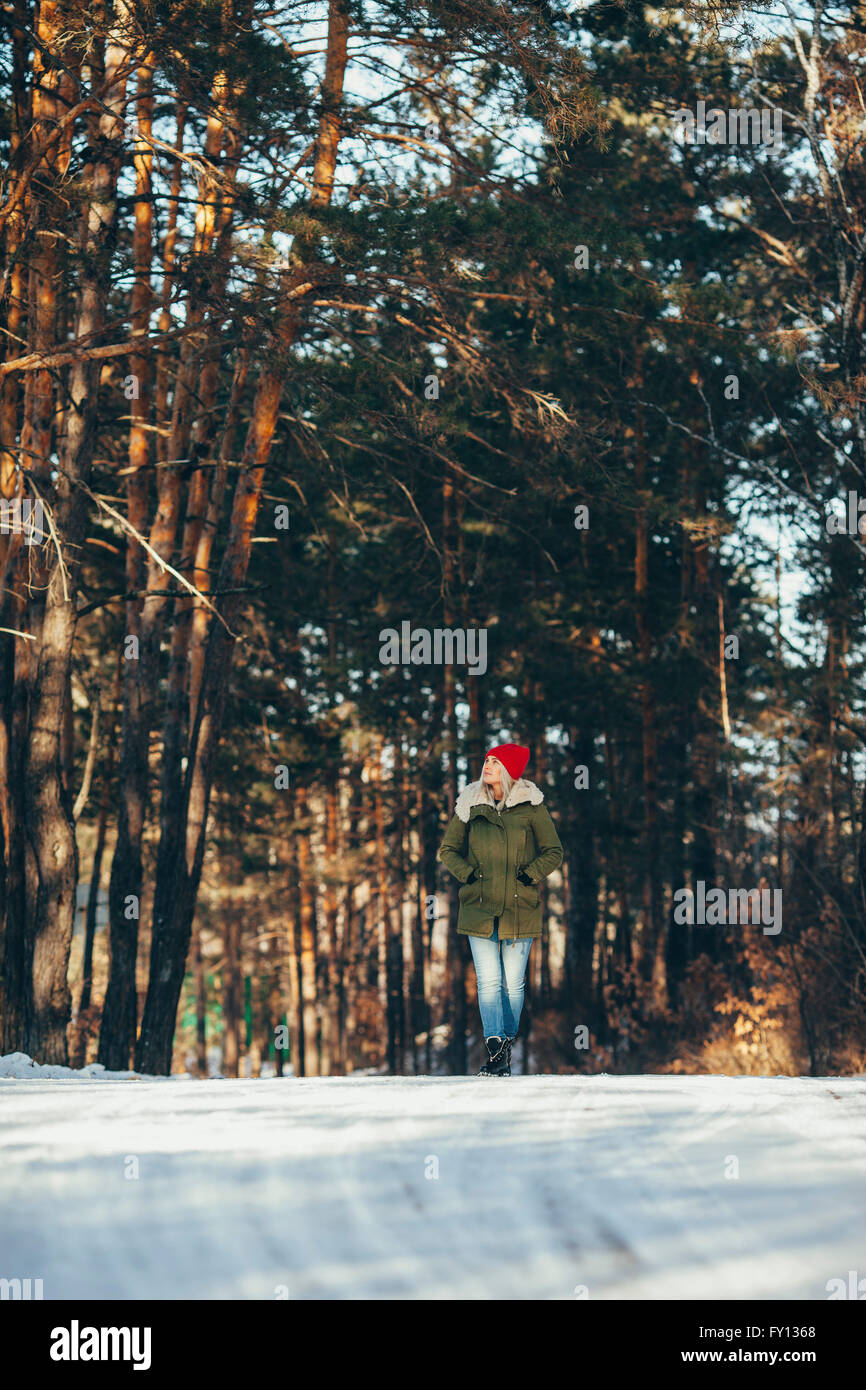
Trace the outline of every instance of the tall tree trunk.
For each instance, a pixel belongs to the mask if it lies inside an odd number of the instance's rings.
[[[33,594],[30,616],[37,639],[29,707],[29,730],[23,762],[23,793],[29,855],[24,882],[27,896],[25,956],[31,965],[32,1005],[28,1027],[16,1045],[41,1061],[65,1063],[70,1005],[67,971],[76,902],[78,859],[69,787],[64,784],[61,766],[61,734],[76,620],[75,603],[88,508],[84,490],[92,469],[92,443],[97,410],[98,362],[83,353],[69,366],[59,464],[55,470],[49,451],[53,394],[51,372],[37,372],[21,442],[31,479],[51,497],[56,533],[63,545],[46,566],[45,580]],[[97,343],[104,321],[116,203],[116,184],[123,151],[122,113],[125,91],[125,37],[129,17],[124,3],[118,3],[108,41],[100,115],[92,135],[92,159],[87,172],[90,194],[79,234],[78,300],[74,336]],[[56,75],[46,77],[41,69],[42,53],[53,50],[61,20],[53,0],[43,0],[39,16],[40,40],[34,75],[34,125],[52,125],[58,118]],[[42,351],[52,348],[57,317],[55,253],[34,267],[38,343]],[[49,199],[57,170],[45,168]]]
[[[664,929],[660,877],[660,841],[658,817],[658,787],[657,722],[652,664],[652,642],[649,624],[648,540],[649,536],[645,428],[643,407],[639,402],[636,407],[635,432],[635,489],[637,498],[634,584],[641,712],[644,825],[643,860],[641,967],[644,978],[652,981],[655,1009],[663,1011],[666,1001],[666,985],[664,977]],[[642,348],[638,347],[635,383],[639,396],[643,390],[643,369]]]
[[[716,706],[715,691],[719,689],[717,611],[711,574],[709,537],[704,533],[696,540],[694,548],[695,577],[696,639],[700,661],[698,715],[692,749],[693,784],[692,807],[692,870],[694,883],[703,880],[708,886],[715,885],[718,860],[718,737],[716,721],[713,716]],[[697,940],[711,958],[718,959],[721,941],[719,927],[698,928]],[[702,518],[706,513],[706,496],[699,488],[696,498],[695,513]]]
[[[4,664],[4,722],[0,789],[3,795],[4,875],[3,973],[4,995],[2,1050],[30,1050],[33,1033],[33,941],[27,880],[33,884],[32,857],[26,834],[27,806],[25,765],[30,719],[30,694],[38,653],[26,581],[16,582],[22,536],[0,537],[3,582],[0,597],[1,621],[14,632],[28,631],[28,638],[0,634]],[[5,227],[6,246],[13,255],[27,236],[29,257],[20,257],[16,296],[10,306],[21,334],[26,304],[28,348],[47,355],[55,344],[59,261],[57,190],[66,167],[65,149],[55,143],[48,147],[51,132],[61,118],[61,80],[57,70],[47,65],[43,53],[50,51],[58,21],[56,6],[46,1],[37,16],[29,113],[25,109],[23,65],[28,52],[23,38],[29,19],[22,6],[14,13],[19,26],[13,32],[13,56],[18,84],[14,164],[26,165],[33,150],[43,151],[27,195],[9,216]],[[14,452],[19,394],[17,373],[5,377],[3,405],[3,496],[33,495],[34,487],[24,483],[27,469],[44,481],[53,441],[54,384],[50,370],[28,373],[24,383],[19,459]],[[44,592],[44,566],[38,565],[36,592]],[[17,357],[21,346],[10,339],[7,351]]]
[[[345,886],[341,946],[340,978],[345,982],[342,1005],[343,1015],[342,1031],[343,1037],[343,1066],[346,1071],[353,1070],[357,1053],[357,1003],[360,987],[361,954],[358,916],[355,911],[356,883],[354,873]],[[359,766],[355,762],[350,769],[347,814],[346,850],[349,862],[355,863],[361,840],[360,825],[363,807],[363,791]]]
[[[389,1044],[393,1050],[388,1064],[392,1074],[402,1075],[405,1068],[405,981],[404,918],[407,880],[405,854],[405,754],[399,736],[395,737],[394,756],[394,769],[392,781],[394,806],[394,828],[392,862],[393,900],[389,909],[388,969]]]
[[[568,816],[569,830],[565,845],[568,903],[565,953],[566,1009],[568,1017],[595,1030],[595,1000],[593,994],[592,965],[596,930],[598,894],[595,845],[596,799],[594,784],[595,775],[592,734],[586,727],[572,728],[570,741],[572,778],[574,766],[586,766],[589,771],[589,786],[583,789],[572,788]]]
[[[166,885],[156,883],[161,907],[154,911],[150,980],[137,1052],[137,1066],[161,1074],[170,1064],[172,1037],[204,855],[208,810],[228,686],[234,636],[231,627],[240,608],[238,593],[247,575],[252,538],[291,351],[298,334],[300,305],[320,273],[311,263],[316,239],[297,238],[294,263],[286,275],[271,355],[260,376],[237,480],[230,527],[218,585],[225,594],[221,620],[212,623],[202,679],[202,688],[189,745],[181,821],[184,828],[174,863],[164,866]],[[340,131],[340,110],[347,57],[348,17],[342,0],[330,0],[328,40],[322,109],[316,141],[311,212],[327,208],[332,196]]]
[[[340,1033],[337,1002],[340,988],[340,969],[338,939],[338,902],[335,878],[339,862],[339,808],[338,773],[336,768],[329,768],[325,796],[325,877],[323,911],[323,967],[321,980],[324,1075],[341,1071],[340,1054]]]
[[[300,947],[299,959],[301,974],[301,1006],[303,1018],[304,1058],[304,1075],[321,1076],[320,1025],[317,985],[318,975],[318,942],[316,905],[310,842],[311,822],[305,788],[298,786],[295,796],[298,819],[296,831],[300,915],[299,919]]]
[[[370,779],[373,785],[373,812],[375,832],[375,913],[377,972],[377,988],[381,1022],[386,1039],[385,1055],[390,1071],[394,1072],[392,1019],[390,1008],[389,984],[389,912],[383,799],[382,794],[384,739],[378,738],[375,759],[370,760]]]
[[[329,755],[325,778],[325,824],[324,869],[322,967],[320,981],[322,1025],[322,1051],[324,1075],[341,1070],[340,1056],[341,1044],[337,1001],[340,988],[340,972],[338,938],[338,904],[336,880],[339,860],[339,741],[331,737],[329,741]],[[328,533],[327,624],[328,658],[326,677],[329,710],[333,719],[337,686],[337,625],[338,597],[336,579],[337,542],[332,528]]]
[[[203,952],[202,931],[200,925],[195,932],[194,941],[194,977],[196,1008],[196,1073],[201,1078],[206,1078],[208,1074],[207,1045],[207,981],[206,964]]]
[[[121,672],[118,664],[117,678],[108,725],[107,749],[102,779],[97,825],[97,834],[87,900],[82,962],[82,982],[77,1011],[77,1026],[74,1031],[74,1040],[70,1048],[70,1064],[74,1069],[85,1066],[87,1045],[90,1031],[90,1015],[92,1004],[93,960],[102,866],[107,835],[109,809],[113,803],[112,784],[115,756],[115,719],[121,684]]]
[[[449,1067],[452,1074],[465,1074],[467,1067],[466,1036],[466,997],[464,941],[455,928],[459,909],[458,884],[448,874],[448,930],[444,987],[445,993],[445,1016],[450,1024]],[[454,594],[456,579],[454,521],[455,487],[452,470],[446,462],[442,489],[443,613],[444,627],[450,629],[456,620]],[[443,668],[443,739],[447,761],[446,792],[448,800],[448,815],[452,814],[458,792],[458,737],[454,667],[446,664]]]
[[[229,907],[225,913],[223,976],[222,984],[224,1031],[222,1069],[224,1075],[235,1078],[239,1076],[240,1042],[240,1028],[242,1004],[241,949],[241,924],[237,911]]]
[[[144,706],[141,659],[142,623],[145,553],[136,535],[126,534],[126,630],[123,641],[122,721],[117,836],[109,881],[110,969],[102,1015],[98,1058],[105,1067],[116,1070],[128,1068],[134,1046],[137,1017],[136,968],[143,877],[142,846],[148,789],[149,727]],[[147,61],[138,72],[137,135],[135,151],[136,193],[133,244],[135,279],[132,295],[132,334],[142,340],[142,350],[130,357],[133,396],[130,402],[129,469],[127,480],[127,519],[138,534],[144,534],[148,507],[150,446],[151,367],[146,342],[149,332],[152,294],[150,279],[153,228],[152,151],[150,143],[153,112],[152,78]],[[136,898],[140,908],[130,914],[126,905]]]
[[[291,1024],[292,1060],[296,1076],[307,1076],[307,1040],[305,1018],[304,940],[301,925],[302,913],[301,890],[301,837],[297,828],[298,811],[296,805],[294,820],[291,827],[292,865],[294,882],[293,907],[289,923],[291,999]]]
[[[604,730],[604,740],[609,812],[609,823],[611,830],[611,850],[613,889],[618,905],[616,932],[612,954],[617,968],[627,968],[631,965],[634,953],[632,940],[629,881],[623,846],[625,835],[623,800],[621,786],[623,778],[617,755],[616,741],[608,728]]]
[[[426,825],[425,792],[418,772],[416,770],[415,799],[415,813],[416,825],[415,840],[416,894],[409,985],[409,1013],[413,1068],[416,1073],[420,1070],[417,1042],[418,1034],[428,1035],[425,1053],[425,1070],[429,1069],[429,1035],[430,1023],[429,1000],[429,947],[430,923],[428,919],[428,886],[425,881],[426,853]],[[431,897],[435,903],[435,891]]]
[[[688,529],[683,526],[680,559],[680,600],[679,604],[677,670],[674,729],[675,743],[671,760],[671,774],[673,781],[673,798],[671,879],[672,891],[667,933],[666,973],[671,1007],[677,1007],[688,964],[692,954],[692,925],[674,922],[674,892],[687,886],[686,840],[689,773],[689,755],[693,726],[693,703],[690,695],[691,677],[694,665],[690,638],[692,621],[694,565],[692,543]],[[687,516],[691,510],[691,454],[694,447],[688,444],[680,473],[679,490],[681,507]]]

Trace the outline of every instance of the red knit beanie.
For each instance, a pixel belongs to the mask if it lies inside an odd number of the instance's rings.
[[[511,777],[516,780],[521,777],[529,761],[530,751],[528,747],[512,743],[508,743],[490,748],[486,756],[496,758],[505,768]]]

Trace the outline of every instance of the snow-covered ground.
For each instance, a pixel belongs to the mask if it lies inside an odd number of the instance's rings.
[[[350,1078],[231,1081],[107,1079],[102,1074],[45,1076],[18,1061],[19,1075],[0,1080],[0,1278],[42,1278],[44,1298],[272,1299],[276,1298],[595,1299],[827,1299],[829,1280],[866,1279],[866,1078],[818,1079],[643,1076],[538,1076],[503,1079]]]

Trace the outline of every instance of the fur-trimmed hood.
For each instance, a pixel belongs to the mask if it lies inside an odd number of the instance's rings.
[[[462,822],[468,823],[472,806],[483,804],[495,807],[496,803],[492,794],[482,778],[467,785],[460,794],[455,805],[455,813]],[[528,779],[520,778],[515,781],[509,792],[505,802],[505,809],[526,802],[537,805],[543,802],[544,794],[536,784]]]

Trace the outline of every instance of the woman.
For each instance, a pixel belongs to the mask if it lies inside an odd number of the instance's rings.
[[[511,1048],[517,1032],[523,1002],[525,972],[532,940],[542,933],[542,916],[537,884],[560,864],[564,853],[539,786],[521,776],[529,760],[529,748],[507,743],[489,749],[480,780],[467,785],[458,798],[454,814],[439,851],[439,859],[460,883],[457,931],[469,937],[476,973],[479,1005],[488,1058],[478,1075],[506,1076],[511,1074]]]

